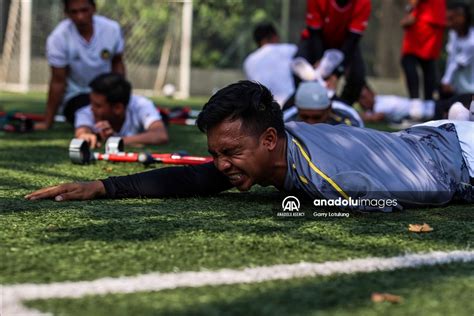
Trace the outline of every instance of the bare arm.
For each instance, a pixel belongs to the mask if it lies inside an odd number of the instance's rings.
[[[51,79],[49,85],[48,97],[46,111],[45,120],[42,124],[38,124],[39,129],[48,129],[53,126],[54,121],[54,117],[63,99],[66,87],[66,80],[68,71],[66,67],[63,68],[51,67]]]
[[[152,123],[148,129],[144,132],[136,135],[124,137],[123,140],[125,145],[137,144],[152,145],[157,145],[167,143],[169,139],[167,131],[162,121],[156,121]]]
[[[126,75],[126,71],[124,63],[122,54],[118,54],[120,55],[115,55],[112,60],[112,72],[115,73],[120,74],[124,76]]]

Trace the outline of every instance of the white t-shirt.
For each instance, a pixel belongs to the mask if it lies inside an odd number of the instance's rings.
[[[459,37],[457,33],[453,30],[449,31],[448,40],[446,48],[448,54],[446,68],[445,72],[441,81],[444,84],[451,84],[455,89],[457,94],[474,93],[474,27],[471,27],[466,37]]]
[[[272,93],[276,101],[282,106],[293,93],[295,89],[291,69],[291,62],[297,50],[297,46],[293,44],[266,44],[250,54],[244,61],[243,66],[245,74],[248,80],[256,81],[267,87]]]
[[[153,122],[161,120],[161,115],[155,106],[152,101],[142,96],[133,95],[130,100],[127,106],[125,120],[121,130],[114,136],[129,136],[141,133],[147,130]],[[94,133],[100,132],[95,127],[96,123],[92,112],[91,105],[89,105],[78,110],[75,114],[75,128],[82,127],[90,127]]]
[[[392,95],[377,95],[375,98],[375,102],[373,110],[374,113],[383,113],[388,121],[398,122],[405,118],[422,119],[428,119],[434,117],[435,105],[434,101],[422,101],[418,99],[412,99],[404,97]],[[414,117],[416,112],[416,118]]]
[[[48,37],[47,42],[46,53],[49,65],[54,67],[61,68],[68,67],[69,71],[66,90],[64,95],[63,104],[77,95],[90,92],[88,85],[96,76],[112,71],[112,60],[114,56],[124,53],[124,41],[120,27],[118,23],[103,16],[93,15],[93,22],[94,34],[88,43],[80,34],[71,19],[62,20],[59,24]]]

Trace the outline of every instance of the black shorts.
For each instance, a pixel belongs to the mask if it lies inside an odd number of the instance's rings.
[[[63,113],[66,118],[66,121],[70,123],[74,126],[75,116],[76,111],[85,106],[86,106],[90,104],[90,98],[89,94],[81,94],[72,98],[66,103],[64,108]]]

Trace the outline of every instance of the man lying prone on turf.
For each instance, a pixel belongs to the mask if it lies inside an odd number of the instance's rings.
[[[284,125],[280,108],[267,88],[251,81],[242,81],[223,88],[212,96],[199,115],[197,122],[199,129],[207,134],[209,152],[214,156],[214,162],[197,166],[163,168],[127,176],[111,177],[107,179],[83,183],[71,183],[42,189],[25,196],[30,200],[53,198],[57,201],[91,199],[101,197],[115,198],[136,197],[180,197],[216,194],[234,187],[247,192],[255,183],[264,186],[272,185],[285,192],[296,192],[311,198],[339,199],[358,198],[373,199],[397,199],[397,209],[412,205],[443,205],[456,198],[473,202],[474,154],[474,122],[436,121],[414,127],[401,132],[390,133],[341,125],[316,124],[312,125],[300,122],[291,122]],[[392,207],[387,207],[383,210],[390,211]]]

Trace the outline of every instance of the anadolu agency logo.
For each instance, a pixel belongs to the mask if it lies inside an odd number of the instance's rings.
[[[297,197],[293,196],[288,196],[283,199],[281,206],[283,211],[275,213],[277,217],[304,217],[305,213],[299,211],[301,205],[300,202]]]

